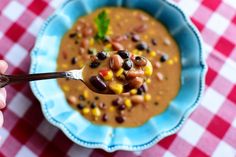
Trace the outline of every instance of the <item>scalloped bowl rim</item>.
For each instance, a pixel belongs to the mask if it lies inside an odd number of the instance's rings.
[[[105,150],[108,152],[112,152],[118,150],[138,151],[141,150],[149,148],[162,139],[168,136],[176,133],[182,126],[186,120],[193,111],[198,105],[199,100],[203,93],[205,84],[205,77],[207,69],[207,66],[205,62],[202,40],[200,35],[198,31],[193,24],[189,18],[175,3],[168,0],[162,0],[173,7],[179,12],[180,12],[184,19],[188,27],[192,30],[194,34],[197,38],[200,49],[200,60],[201,72],[200,77],[201,75],[200,82],[200,91],[198,91],[198,95],[195,101],[186,111],[183,115],[179,122],[176,125],[176,126],[169,130],[161,132],[161,133],[156,135],[153,139],[146,143],[139,145],[127,145],[123,144],[117,145],[109,145],[101,143],[97,144],[93,142],[84,141],[74,136],[66,126],[53,118],[49,113],[45,105],[46,104],[43,99],[42,95],[36,86],[36,84],[32,82],[30,85],[33,93],[37,98],[40,102],[43,113],[46,118],[49,122],[63,131],[66,136],[74,142],[85,147],[92,148],[100,148]],[[67,4],[68,3],[74,0],[67,0],[50,16],[47,19],[42,26],[38,34],[35,45],[31,52],[31,60],[30,73],[34,72],[34,67],[35,69],[36,64],[34,61],[34,54],[39,50],[39,46],[38,46],[42,38],[42,35],[48,25],[57,15]]]

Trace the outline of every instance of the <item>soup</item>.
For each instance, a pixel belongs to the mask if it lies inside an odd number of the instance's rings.
[[[126,50],[135,55],[144,56],[151,62],[153,69],[151,77],[145,80],[144,84],[137,89],[133,89],[126,93],[111,95],[98,94],[92,91],[81,82],[79,81],[64,79],[58,79],[58,84],[62,89],[69,104],[82,115],[94,124],[105,125],[116,127],[136,127],[143,124],[152,117],[163,112],[167,108],[171,101],[178,93],[180,86],[181,67],[180,54],[178,46],[165,27],[158,21],[146,13],[140,10],[115,7],[109,7],[105,8],[101,8],[85,16],[79,18],[77,22],[72,27],[64,36],[61,41],[60,50],[57,62],[57,71],[64,71],[82,68],[84,64],[88,62],[91,55],[95,55],[99,52],[119,51]]]

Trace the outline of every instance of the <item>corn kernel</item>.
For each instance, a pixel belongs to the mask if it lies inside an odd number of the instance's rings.
[[[113,33],[111,26],[109,26],[107,31],[106,34],[107,35],[112,35]]]
[[[151,79],[149,77],[146,81],[147,84],[150,84],[151,83]]]
[[[120,15],[117,15],[115,16],[118,21],[121,17],[120,16]]]
[[[68,92],[70,90],[69,86],[64,86],[62,87],[65,92]]]
[[[116,94],[121,94],[123,91],[123,85],[119,83],[113,82],[109,84],[110,89]]]
[[[142,56],[143,52],[142,51],[138,51],[138,55]]]
[[[108,15],[111,11],[110,9],[105,9],[105,11]]]
[[[83,93],[84,98],[87,99],[89,97],[89,93],[88,90],[84,90]]]
[[[97,117],[101,116],[101,112],[99,108],[98,107],[94,107],[96,108],[92,109],[92,114]]]
[[[90,38],[89,43],[90,46],[93,46],[94,44],[94,38]]]
[[[168,63],[170,65],[174,64],[173,63],[173,60],[168,60],[167,64]]]
[[[112,105],[109,109],[110,112],[113,112],[115,109],[114,105],[113,107]]]
[[[151,51],[150,53],[150,57],[155,57],[156,56],[156,52],[155,51]]]
[[[130,90],[130,93],[133,95],[137,93],[137,89],[134,89]]]
[[[129,99],[125,99],[124,103],[127,108],[131,108],[132,106],[131,100]]]
[[[153,71],[152,66],[147,66],[145,67],[144,68],[144,74],[147,76],[151,76]]]
[[[82,34],[80,33],[78,33],[77,36],[78,38],[82,38]]]
[[[109,43],[110,44],[106,44],[104,48],[107,49],[111,49],[112,47],[113,46]]]
[[[103,76],[104,80],[108,81],[106,80],[111,80],[113,77],[113,73],[110,69],[107,74],[106,76],[105,74],[104,78]]]
[[[146,101],[150,101],[151,99],[151,95],[149,94],[145,94],[144,97],[145,102]]]
[[[133,49],[135,50],[132,50],[132,54],[137,55],[138,54],[138,50],[137,49]]]
[[[125,80],[126,79],[124,74],[123,74],[119,76],[119,78]]]
[[[116,77],[122,76],[121,75],[124,71],[123,67],[122,69],[121,67],[115,74]]]
[[[86,107],[82,109],[82,113],[84,114],[88,114],[90,111],[91,110],[87,107]]]

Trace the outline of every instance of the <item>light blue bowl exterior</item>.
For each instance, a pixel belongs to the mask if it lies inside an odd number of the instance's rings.
[[[50,17],[46,21],[39,34],[34,48],[31,54],[32,61],[30,73],[52,72],[56,70],[56,62],[59,50],[60,41],[64,34],[80,16],[85,15],[100,7],[107,6],[122,6],[130,8],[139,8],[149,13],[163,23],[168,29],[179,45],[181,52],[182,70],[181,81],[182,83],[180,91],[165,112],[152,118],[142,126],[134,128],[114,128],[107,126],[102,126],[94,125],[84,118],[76,111],[69,106],[62,91],[58,85],[56,80],[50,80],[31,82],[32,91],[41,103],[43,113],[48,121],[63,131],[71,140],[80,145],[91,148],[101,148],[109,152],[117,150],[123,150],[136,151],[145,149],[150,147],[166,136],[176,133],[178,129],[182,126],[185,120],[196,107],[204,89],[204,85],[206,66],[204,59],[201,39],[198,32],[191,22],[179,8],[174,4],[165,0],[68,0]]]

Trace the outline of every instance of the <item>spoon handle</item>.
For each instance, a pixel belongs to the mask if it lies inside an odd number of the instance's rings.
[[[23,82],[39,80],[49,79],[60,78],[66,78],[70,77],[68,73],[69,72],[53,72],[51,73],[43,73],[33,74],[17,75],[8,75],[0,74],[0,88],[1,88],[11,83]]]

